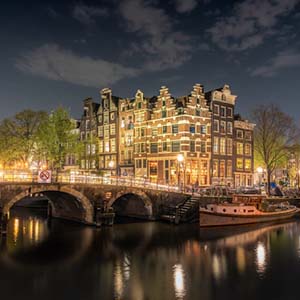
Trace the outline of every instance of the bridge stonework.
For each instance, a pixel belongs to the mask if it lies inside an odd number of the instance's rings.
[[[162,207],[166,205],[175,205],[183,201],[188,196],[178,193],[170,192],[137,187],[105,185],[99,184],[68,184],[56,183],[48,184],[26,183],[0,183],[0,207],[2,215],[9,214],[10,208],[19,201],[34,194],[43,194],[48,198],[51,205],[52,216],[59,218],[71,220],[92,225],[96,224],[96,211],[101,210],[108,210],[111,206],[117,214],[125,216],[137,217],[145,219],[154,220],[158,218],[161,212]]]

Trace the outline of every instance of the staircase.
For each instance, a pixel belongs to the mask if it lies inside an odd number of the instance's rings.
[[[199,197],[191,196],[191,197],[174,207],[165,207],[163,210],[163,214],[159,217],[163,220],[169,221],[169,222],[177,224],[182,223],[190,223],[199,219]]]

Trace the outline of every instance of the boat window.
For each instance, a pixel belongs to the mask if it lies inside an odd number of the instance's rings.
[[[248,212],[254,212],[254,210],[248,210]]]
[[[234,210],[235,214],[237,211],[235,208]]]
[[[223,212],[226,212],[226,209],[223,209]]]
[[[245,212],[246,212],[246,209],[242,210]]]
[[[211,211],[213,211],[213,207],[211,207]]]

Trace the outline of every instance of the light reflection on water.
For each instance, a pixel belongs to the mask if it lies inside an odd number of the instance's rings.
[[[235,228],[200,230],[197,224],[175,226],[157,223],[139,223],[116,225],[111,228],[100,228],[84,227],[55,220],[48,222],[46,218],[38,214],[14,213],[9,222],[7,237],[1,237],[0,260],[0,288],[4,299],[54,299],[96,299],[139,300],[164,299],[168,300],[203,299],[266,299],[263,295],[267,294],[269,299],[275,299],[280,290],[281,299],[294,299],[292,294],[296,289],[292,283],[295,279],[292,274],[300,273],[299,246],[300,222],[296,220],[276,225],[250,226]],[[283,283],[287,281],[288,285],[271,285],[272,280]]]

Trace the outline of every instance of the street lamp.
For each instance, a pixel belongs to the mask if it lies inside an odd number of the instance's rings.
[[[178,185],[180,189],[181,192],[180,172],[180,166],[184,161],[184,156],[182,154],[178,154],[177,156],[178,168]],[[185,186],[184,188],[185,183],[185,179],[184,177],[183,190],[184,192]],[[185,174],[184,175],[185,177]]]

